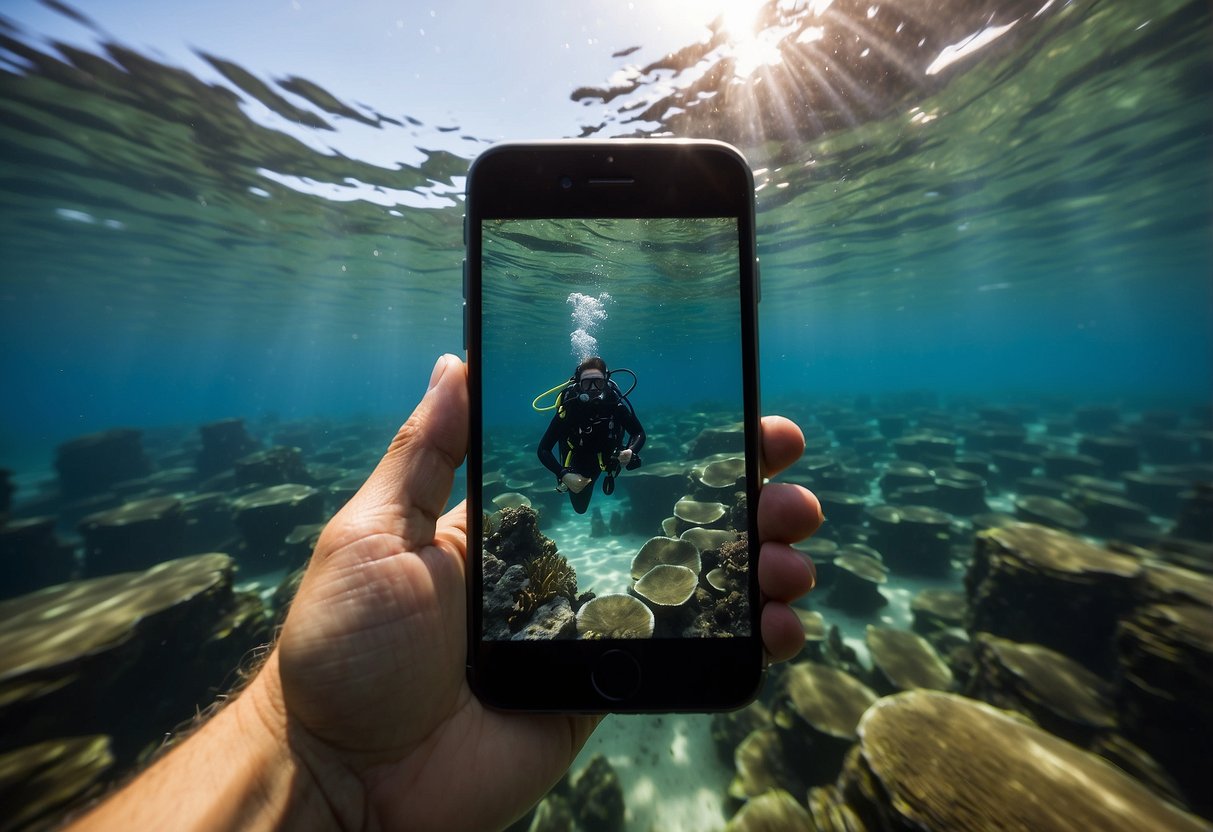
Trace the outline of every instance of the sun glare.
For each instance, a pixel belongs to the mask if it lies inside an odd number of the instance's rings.
[[[763,0],[733,0],[723,5],[720,15],[725,33],[732,40],[742,41],[754,38],[758,25],[758,14],[764,4]]]
[[[765,28],[760,26],[759,14],[765,4],[764,0],[731,0],[721,10],[721,23],[733,56],[736,78],[747,78],[761,67],[778,64],[781,60],[779,41],[783,34],[778,27]]]
[[[763,66],[776,66],[782,59],[782,54],[779,48],[779,42],[783,33],[772,30],[765,30],[743,40],[731,41],[735,63],[735,75],[740,78],[747,78]]]
[[[785,33],[778,27],[764,26],[760,15],[769,0],[716,0],[712,3],[701,0],[666,0],[652,5],[651,10],[659,12],[660,16],[701,19],[706,27],[712,20],[719,20],[720,29],[726,41],[726,55],[734,59],[736,77],[745,79],[762,66],[778,64],[782,58],[777,44]],[[812,0],[818,4],[824,0]]]

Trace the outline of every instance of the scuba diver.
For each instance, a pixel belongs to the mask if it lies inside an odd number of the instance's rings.
[[[608,495],[614,492],[614,479],[623,469],[632,470],[640,466],[641,460],[638,454],[647,437],[626,395],[610,377],[612,373],[625,372],[633,375],[633,384],[628,393],[635,389],[635,374],[623,368],[609,372],[602,358],[592,355],[582,361],[569,381],[540,395],[533,404],[536,410],[556,409],[555,414],[537,447],[539,460],[556,476],[558,490],[568,490],[573,508],[579,514],[586,513],[597,477],[605,473],[603,492]],[[560,390],[553,408],[538,408],[538,400]],[[553,453],[553,448],[558,445],[560,458]]]

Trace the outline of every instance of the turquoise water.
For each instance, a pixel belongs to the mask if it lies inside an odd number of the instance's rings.
[[[1208,97],[1201,80],[1208,58],[1198,3],[1140,11],[1069,5],[1032,22],[1031,35],[978,56],[945,79],[935,75],[872,118],[851,103],[853,125],[815,135],[815,124],[791,124],[805,139],[781,137],[743,147],[759,171],[760,253],[764,263],[763,374],[767,394],[924,388],[955,391],[1066,392],[1107,400],[1148,396],[1200,404],[1210,399]],[[437,350],[458,351],[459,186],[470,155],[431,150],[420,164],[378,165],[314,150],[294,136],[311,122],[347,127],[335,103],[285,99],[312,114],[279,131],[247,116],[256,85],[216,84],[122,46],[61,54],[18,31],[4,83],[4,376],[14,406],[4,408],[3,454],[23,467],[41,464],[64,438],[116,424],[171,424],[227,415],[401,414],[413,400]],[[751,120],[746,111],[685,133],[739,139],[729,125]],[[381,143],[413,156],[416,138],[383,122]],[[630,97],[647,103],[658,83],[642,76]],[[621,125],[615,132],[670,132],[646,121]],[[794,92],[784,93],[790,110],[809,106]],[[627,96],[609,102],[617,109],[637,106]],[[440,207],[417,210],[424,194]]]
[[[1143,442],[1139,470],[1190,486],[1213,479],[1213,169],[1209,164],[1213,123],[1209,4],[1174,3],[1008,3],[959,8],[847,3],[762,4],[753,38],[704,25],[675,45],[648,23],[627,17],[586,34],[555,10],[528,6],[545,44],[489,85],[430,76],[414,82],[390,69],[331,80],[320,68],[408,51],[335,39],[320,48],[285,26],[257,45],[193,40],[190,30],[140,30],[134,9],[80,8],[84,26],[55,4],[6,7],[0,27],[0,460],[16,487],[8,524],[48,515],[78,577],[86,561],[79,518],[146,494],[241,496],[248,487],[174,471],[196,465],[200,425],[237,417],[260,446],[298,446],[328,516],[364,475],[422,393],[437,353],[461,352],[461,191],[468,161],[491,140],[537,138],[527,127],[559,121],[559,135],[716,137],[739,144],[755,170],[762,283],[760,360],[765,409],[795,415],[809,434],[811,454],[847,468],[850,478],[824,480],[815,462],[788,474],[815,489],[856,494],[870,506],[889,500],[878,484],[894,450],[861,442],[887,414],[975,449],[974,431],[1009,418],[1031,452],[1078,452],[1089,434]],[[724,828],[730,763],[689,765],[706,745],[707,718],[610,720],[592,741],[622,776],[631,828]],[[111,489],[87,505],[64,498],[53,462],[63,442],[110,428],[138,428],[152,481]],[[887,608],[867,616],[830,608],[820,591],[810,601],[866,660],[865,623],[908,627],[910,595],[926,585],[960,589],[961,567],[940,578],[892,574]],[[567,310],[559,310],[535,347],[554,361],[505,366],[506,388],[522,402],[570,372]],[[408,27],[448,33],[445,41],[409,58],[443,67],[493,61],[442,26],[477,28],[480,13],[457,6],[449,14],[410,8]],[[1179,504],[1152,508],[1133,529],[1085,527],[1088,540],[1160,547],[1181,524]],[[130,736],[109,779],[225,683],[217,670],[208,682]],[[638,367],[637,408],[685,405],[710,415],[712,400],[656,380],[678,372],[656,361]],[[233,542],[239,581],[288,571],[306,558],[306,544],[267,554]],[[988,508],[1012,515],[1028,484],[989,468]],[[390,91],[414,84],[444,109],[413,114],[387,102]],[[618,315],[601,334],[622,344],[654,328],[653,318]],[[618,581],[634,537],[610,556],[580,562],[601,581]],[[821,536],[840,545],[871,540],[864,522],[832,521]],[[1209,572],[1209,538],[1185,542],[1185,566]],[[712,329],[672,297],[644,307]],[[970,552],[977,521],[955,515],[952,544]],[[493,85],[518,114],[489,128]],[[554,528],[577,546],[594,546],[567,513]],[[570,51],[596,55],[584,77],[563,62]],[[1119,496],[1126,487],[1097,465],[1089,469]],[[1147,445],[1160,431],[1175,441],[1165,453]],[[234,538],[220,522],[208,546]]]

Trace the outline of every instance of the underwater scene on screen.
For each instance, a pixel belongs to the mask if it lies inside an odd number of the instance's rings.
[[[489,640],[733,637],[752,633],[749,597],[749,537],[742,374],[740,257],[736,221],[728,219],[485,220],[482,264],[483,634]]]

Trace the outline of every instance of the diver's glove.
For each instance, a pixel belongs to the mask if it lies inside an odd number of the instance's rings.
[[[565,468],[561,478],[561,485],[558,485],[558,490],[567,490],[573,493],[581,493],[587,486],[592,484],[593,480],[592,478],[585,476],[570,468]]]
[[[557,480],[556,489],[559,492],[563,493],[569,491],[568,487],[564,482],[564,476],[570,473],[574,473],[574,469],[567,467],[563,467],[557,475],[556,480]]]

